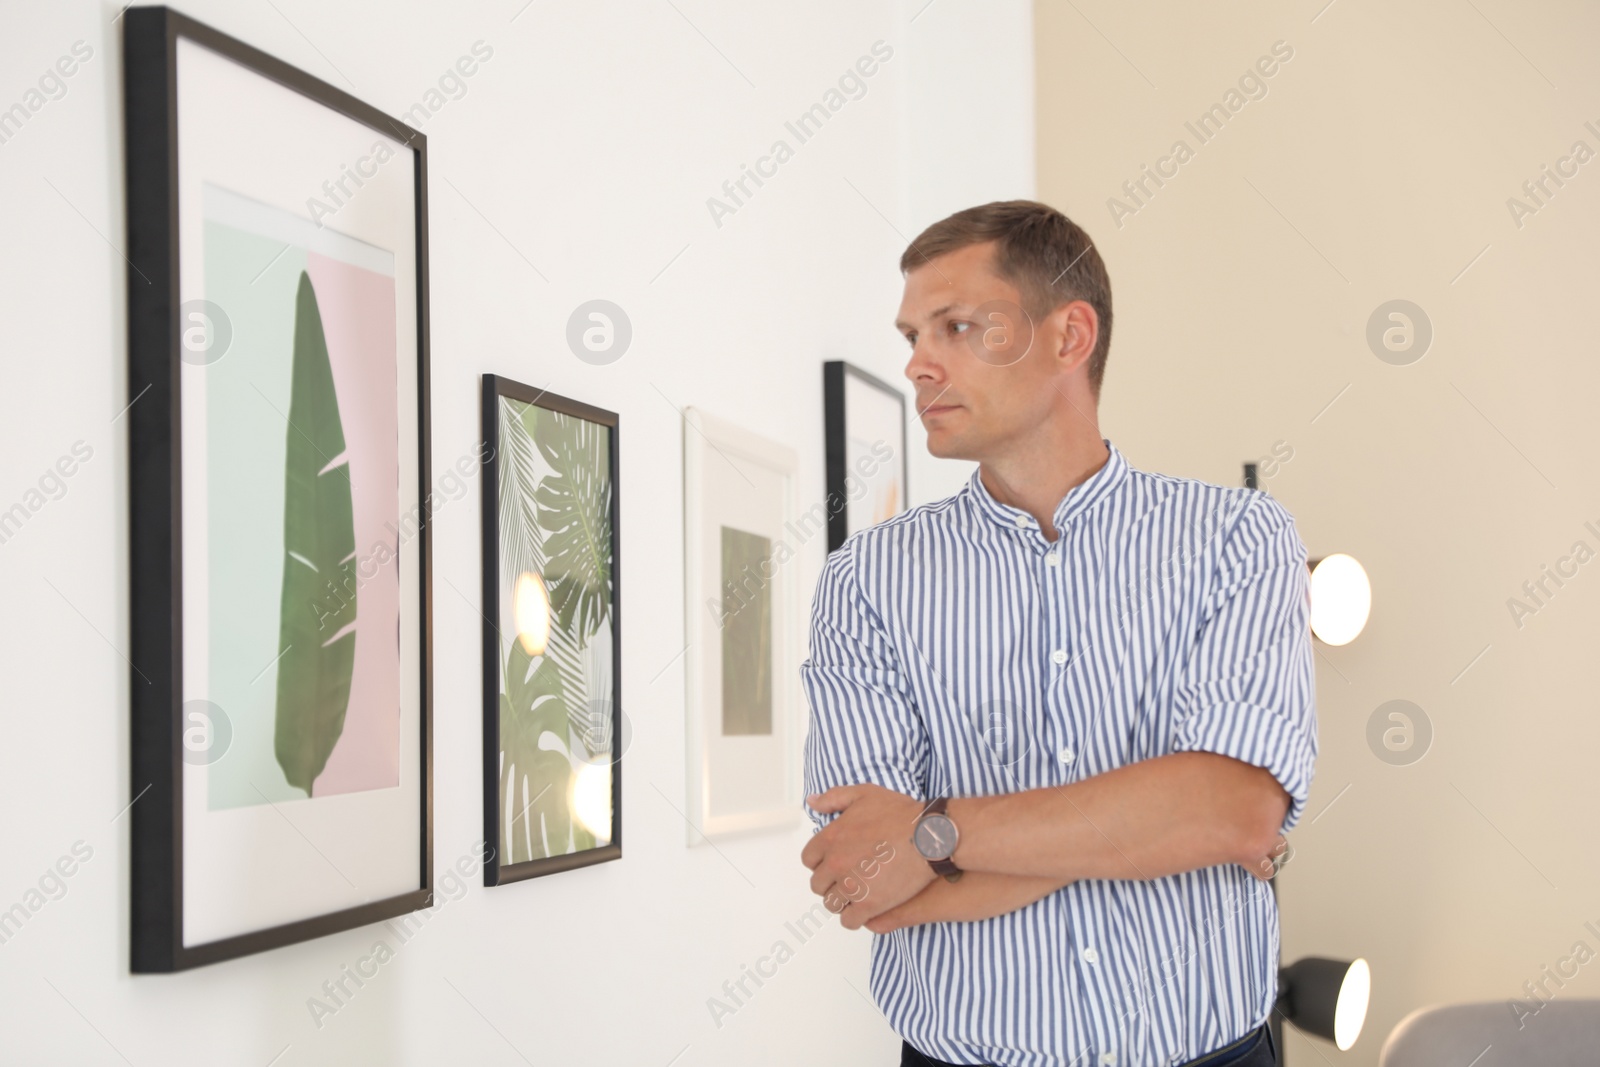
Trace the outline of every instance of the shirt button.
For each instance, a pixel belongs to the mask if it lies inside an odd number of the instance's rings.
[[[1052,659],[1054,663],[1058,665],[1063,664],[1067,661],[1068,657],[1066,650],[1062,649],[1055,649],[1052,654]]]
[[[1058,552],[1052,552],[1046,555],[1046,559],[1047,565],[1054,567],[1058,566],[1060,561]]]
[[[1063,746],[1059,751],[1059,758],[1062,763],[1067,764],[1072,763],[1075,758],[1075,754],[1071,748]]]
[[[1018,514],[1014,519],[1016,526],[1020,528],[1026,527],[1029,521],[1027,516]]]
[[[1117,1062],[1117,1054],[1113,1051],[1106,1051],[1101,1053],[1098,1061],[1105,1067],[1113,1067]]]
[[[1096,964],[1099,960],[1099,955],[1096,949],[1092,947],[1088,947],[1083,950],[1082,955],[1083,960],[1090,964]]]

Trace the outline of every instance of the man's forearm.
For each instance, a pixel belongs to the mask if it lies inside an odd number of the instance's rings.
[[[979,871],[967,872],[954,884],[940,876],[914,897],[867,922],[866,928],[876,933],[885,933],[896,928],[934,922],[971,922],[1006,914],[1028,905],[1063,887],[1068,882],[1049,877],[1021,876]]]
[[[1070,784],[996,796],[951,799],[948,811],[961,833],[953,860],[962,870],[1053,879],[1058,885],[1089,878],[1148,879],[1225,863],[1247,864],[1270,851],[1288,807],[1289,797],[1269,771],[1231,758],[1207,752],[1183,752],[1134,763]]]

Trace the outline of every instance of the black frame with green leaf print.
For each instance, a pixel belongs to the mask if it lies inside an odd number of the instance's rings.
[[[909,456],[904,394],[896,387],[846,361],[832,360],[823,362],[824,382],[824,404],[825,480],[828,502],[828,553],[842,546],[854,531],[850,529],[850,488],[852,472],[848,466],[848,454],[846,407],[847,377],[852,377],[894,399],[899,406],[899,460],[901,484],[906,490],[906,498],[901,501],[902,513],[909,505]]]
[[[297,943],[427,908],[433,901],[431,528],[423,521],[399,564],[418,576],[418,602],[413,618],[400,620],[419,648],[417,668],[400,680],[419,700],[418,758],[400,771],[416,775],[419,803],[405,834],[416,833],[421,859],[409,888],[378,899],[199,943],[186,940],[184,919],[196,900],[185,879],[189,862],[206,859],[185,841],[185,632],[184,589],[185,563],[183,469],[185,449],[204,448],[204,439],[185,443],[181,385],[187,352],[180,259],[180,139],[202,140],[208,131],[179,113],[179,42],[195,43],[242,69],[409,148],[414,210],[397,214],[396,225],[411,235],[415,256],[415,366],[408,376],[416,388],[415,434],[395,443],[400,455],[414,449],[420,500],[431,497],[426,137],[351,95],[235,38],[164,7],[133,7],[122,16],[128,248],[128,368],[126,422],[129,444],[131,775],[127,812],[130,823],[130,965],[134,973],[178,971]],[[268,141],[268,151],[294,152],[296,144]],[[265,117],[251,112],[235,121],[265,124]]]
[[[484,885],[493,886],[622,858],[621,790],[624,737],[621,689],[619,424],[617,414],[488,373],[482,381],[482,429],[485,458],[482,496],[484,753],[484,837],[494,848],[484,867]],[[566,754],[540,745],[549,725],[564,726],[565,744],[583,743],[591,766],[609,765],[609,839],[581,847],[592,835],[572,813],[572,789],[580,774]],[[511,609],[501,571],[504,562],[538,583],[535,607],[547,605],[548,653],[531,654],[519,634],[502,639],[502,609]],[[575,684],[590,685],[597,677],[578,663],[603,627],[611,635],[610,700],[583,699],[579,710],[567,690]],[[531,433],[522,419],[502,424],[502,400],[566,418],[537,420]],[[572,851],[556,852],[545,844],[553,824],[570,828]],[[514,804],[519,783],[529,798],[513,816],[504,805],[508,767]],[[536,774],[519,781],[519,756],[551,778],[536,790]],[[552,472],[535,482],[532,468],[535,449]],[[608,454],[604,462],[592,462],[599,440]],[[596,732],[608,741],[604,748],[589,745]],[[519,501],[517,509],[502,508],[502,497]]]

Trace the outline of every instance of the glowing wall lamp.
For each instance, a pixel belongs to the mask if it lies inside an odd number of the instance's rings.
[[[1348,554],[1336,553],[1320,559],[1307,561],[1310,571],[1311,624],[1314,636],[1331,645],[1344,645],[1353,640],[1363,629],[1371,611],[1371,585],[1362,564]]]
[[[1332,1041],[1341,1052],[1350,1049],[1358,1038],[1367,1014],[1370,997],[1371,976],[1366,960],[1343,961],[1309,956],[1281,970],[1274,1018],[1281,1016],[1301,1031]]]
[[[1362,632],[1370,615],[1371,603],[1371,585],[1364,568],[1354,557],[1344,553],[1335,553],[1328,556],[1307,561],[1310,573],[1311,626],[1314,637],[1330,645],[1343,645],[1349,643]],[[1244,483],[1247,488],[1258,488],[1255,463],[1244,463]]]

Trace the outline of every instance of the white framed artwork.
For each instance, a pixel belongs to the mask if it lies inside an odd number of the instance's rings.
[[[803,816],[800,797],[799,711],[804,705],[799,685],[797,648],[802,610],[797,598],[796,561],[807,534],[796,525],[796,451],[693,407],[684,408],[687,765],[688,843],[796,826]]]

